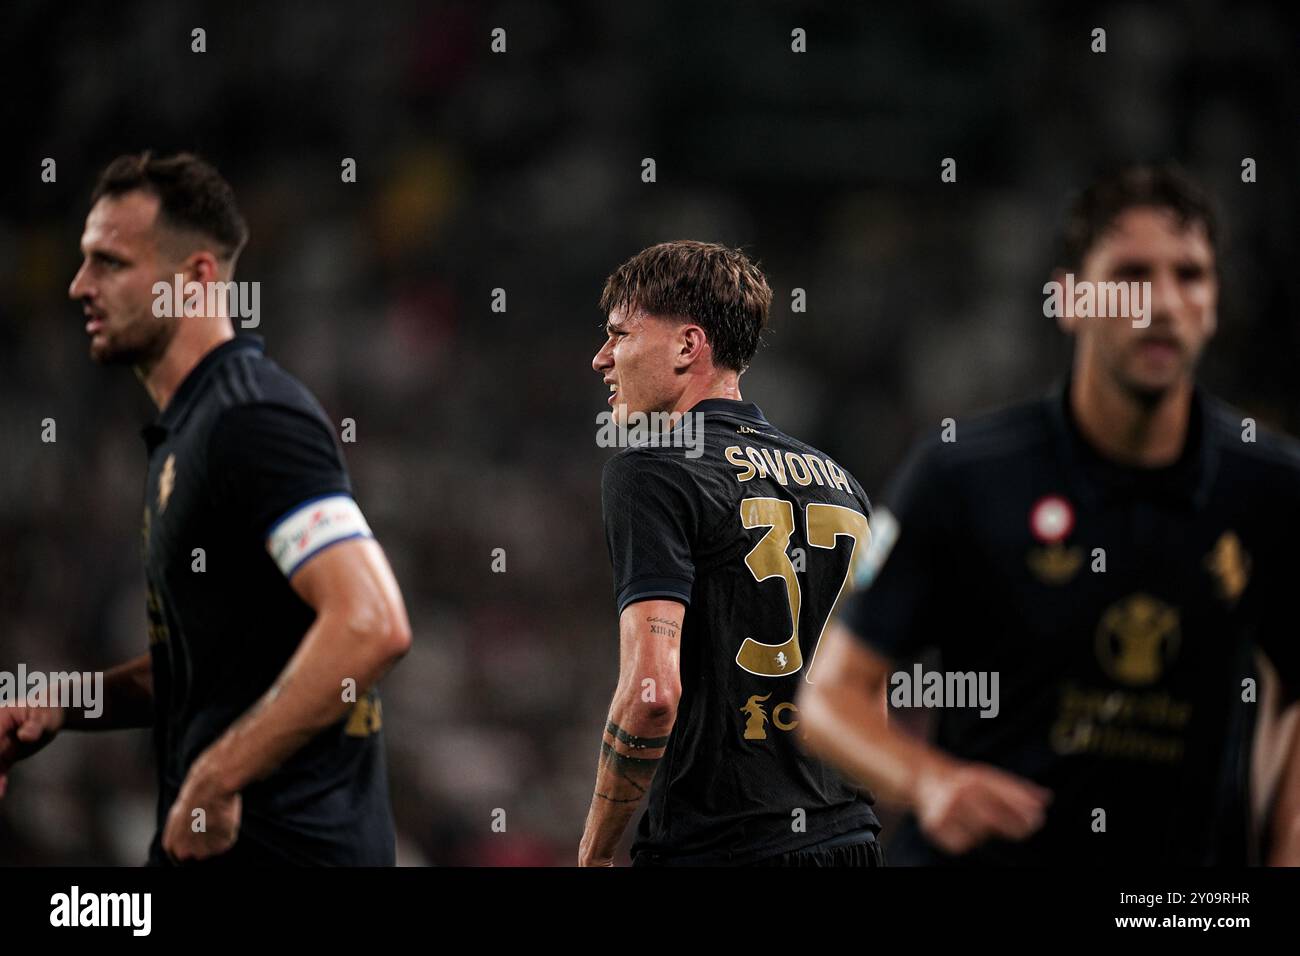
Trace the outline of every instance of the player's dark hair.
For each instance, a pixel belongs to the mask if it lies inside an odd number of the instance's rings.
[[[236,204],[233,189],[213,166],[191,152],[156,158],[147,150],[138,154],[128,154],[117,157],[103,171],[92,194],[92,204],[105,196],[117,197],[140,189],[158,197],[160,204],[159,218],[172,228],[200,233],[218,243],[216,251],[222,260],[234,263],[248,239],[247,226]]]
[[[599,302],[599,309],[606,315],[616,308],[641,309],[655,317],[679,317],[698,324],[704,331],[713,349],[713,362],[718,366],[743,372],[752,360],[767,322],[772,293],[762,272],[740,251],[716,244],[682,240],[650,246],[621,265],[607,280]]]
[[[1171,211],[1182,229],[1197,223],[1203,225],[1211,248],[1215,247],[1218,228],[1214,207],[1206,191],[1180,168],[1170,163],[1159,166],[1130,166],[1095,180],[1073,198],[1066,214],[1059,242],[1057,265],[1068,271],[1078,270],[1089,251],[1122,212],[1135,207],[1151,207]]]

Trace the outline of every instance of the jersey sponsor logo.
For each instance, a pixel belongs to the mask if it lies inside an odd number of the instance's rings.
[[[165,461],[160,475],[158,487],[158,511],[160,516],[165,510],[175,485],[175,453],[170,453]]]
[[[1211,552],[1205,557],[1205,565],[1215,580],[1216,591],[1219,597],[1231,604],[1235,604],[1248,584],[1252,565],[1251,557],[1244,549],[1240,540],[1236,533],[1230,530],[1220,536]]]
[[[1121,758],[1159,764],[1177,763],[1182,760],[1186,747],[1184,735],[1192,714],[1192,704],[1168,693],[1154,690],[1119,690],[1112,687],[1089,687],[1067,682],[1061,689],[1057,713],[1048,733],[1048,743],[1056,754],[1068,755],[1089,753],[1109,758]]]
[[[743,738],[747,740],[767,740],[766,725],[770,722],[776,729],[786,732],[795,730],[799,724],[797,705],[791,702],[780,702],[774,706],[770,717],[762,704],[772,696],[770,692],[764,695],[753,695],[749,697],[744,706],[738,709],[747,716]]]
[[[374,537],[356,502],[348,495],[333,495],[307,502],[280,520],[269,533],[266,544],[267,550],[284,575],[289,578],[307,560],[327,547],[346,539]]]
[[[1119,683],[1131,686],[1144,686],[1157,683],[1177,655],[1181,638],[1178,609],[1146,594],[1138,593],[1113,604],[1101,616],[1096,635],[1095,647],[1098,660],[1106,674]]]

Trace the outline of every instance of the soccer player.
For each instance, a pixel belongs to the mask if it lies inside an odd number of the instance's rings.
[[[1089,307],[1065,309],[1059,323],[1075,340],[1072,373],[1050,396],[967,422],[920,444],[892,483],[873,522],[873,544],[857,590],[826,639],[819,679],[799,700],[812,749],[911,814],[890,851],[896,862],[992,864],[1208,864],[1241,860],[1223,840],[1244,749],[1243,715],[1249,716],[1250,647],[1257,643],[1288,688],[1300,687],[1300,647],[1290,628],[1300,510],[1300,448],[1210,396],[1194,381],[1197,362],[1215,330],[1218,292],[1214,215],[1202,191],[1175,168],[1128,168],[1083,190],[1067,216],[1056,282],[1109,297],[1101,282],[1150,283],[1149,301],[1088,318]],[[895,703],[916,704],[899,667],[929,649],[939,652],[944,686],[952,675],[1000,675],[996,716],[941,697],[933,745],[898,731],[876,703],[886,684]]]
[[[160,792],[150,863],[210,860],[225,864],[393,864],[395,851],[376,682],[409,647],[409,624],[393,573],[351,495],[349,478],[331,426],[311,393],[263,355],[261,340],[235,335],[221,297],[195,296],[188,310],[164,306],[153,285],[191,282],[210,294],[216,283],[229,283],[248,234],[230,187],[214,168],[191,154],[156,157],[147,152],[115,159],[99,178],[81,241],[83,261],[68,291],[83,307],[94,362],[132,367],[161,414],[143,433],[149,456],[143,515],[143,549],[147,586],[148,652],[106,673],[103,716],[89,721],[78,711],[33,707],[0,710],[0,775],[63,731],[154,727]]]
[[[812,666],[819,637],[846,582],[853,554],[867,543],[868,498],[853,477],[823,453],[779,431],[739,391],[739,379],[757,349],[772,297],[764,276],[742,253],[717,245],[683,241],[651,246],[622,265],[608,278],[600,302],[606,340],[591,364],[610,387],[609,404],[629,435],[659,414],[677,423],[673,431],[650,432],[611,458],[603,472],[603,510],[619,615],[620,673],[601,746],[595,790],[578,857],[581,865],[609,865],[629,820],[649,794],[632,852],[634,865],[749,864],[792,865],[879,865],[878,825],[869,800],[797,747],[796,687]]]

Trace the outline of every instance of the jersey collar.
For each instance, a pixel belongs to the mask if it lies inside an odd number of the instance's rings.
[[[1078,496],[1095,504],[1103,500],[1119,497],[1140,484],[1146,487],[1158,487],[1161,493],[1170,495],[1196,509],[1203,508],[1208,500],[1218,464],[1218,450],[1208,414],[1206,395],[1198,384],[1194,388],[1187,437],[1182,453],[1175,463],[1162,468],[1144,469],[1118,464],[1105,458],[1086,440],[1074,419],[1069,400],[1071,378],[1068,374],[1054,386],[1045,401],[1058,452],[1074,491]]]
[[[244,351],[264,352],[264,340],[258,335],[239,335],[208,351],[183,380],[170,401],[154,423],[146,426],[141,432],[151,453],[185,417],[199,394],[203,383],[209,376],[214,368],[227,356]]]
[[[688,413],[708,413],[721,414],[753,421],[770,426],[759,407],[755,403],[722,398],[708,398],[700,401],[690,408]]]

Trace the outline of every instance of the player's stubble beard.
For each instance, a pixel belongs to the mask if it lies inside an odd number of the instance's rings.
[[[105,341],[100,345],[91,340],[90,357],[99,366],[131,366],[142,379],[159,363],[174,338],[179,327],[179,317],[155,316],[152,311],[152,299],[148,304],[133,310],[133,317],[117,328],[112,321],[107,322]]]
[[[1130,341],[1102,349],[1100,354],[1110,380],[1127,399],[1144,411],[1150,412],[1159,406],[1170,394],[1190,386],[1194,381],[1201,350],[1190,347],[1180,339],[1179,367],[1176,372],[1167,382],[1155,383],[1143,380],[1140,374],[1130,371],[1129,365],[1141,360],[1136,354],[1141,347],[1142,338],[1138,337]],[[1152,328],[1156,328],[1158,324],[1153,322]]]

